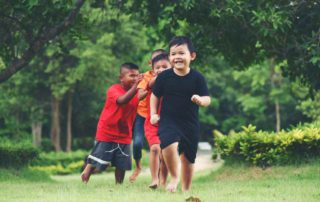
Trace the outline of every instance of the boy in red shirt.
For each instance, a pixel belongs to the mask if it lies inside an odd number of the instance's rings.
[[[159,182],[162,187],[165,187],[166,183],[167,175],[168,172],[161,155],[160,140],[158,134],[158,125],[152,125],[150,122],[150,97],[152,92],[151,89],[153,86],[157,76],[163,71],[167,69],[171,68],[167,53],[163,53],[153,58],[152,61],[152,69],[154,73],[154,77],[145,85],[145,88],[148,92],[146,99],[148,107],[146,120],[144,125],[145,133],[146,138],[149,144],[150,150],[149,166],[150,168],[152,179],[151,183],[148,187],[154,189],[159,186]],[[138,85],[141,86],[142,82]],[[161,163],[160,161],[161,158]]]
[[[130,146],[132,138],[132,131],[133,121],[134,121],[139,100],[137,96],[137,88],[138,84],[142,79],[142,75],[139,74],[138,66],[132,63],[123,63],[120,68],[120,77],[119,75],[120,84],[113,84],[108,90],[105,105],[99,119],[96,135],[96,143],[91,153],[88,157],[87,165],[81,175],[82,181],[87,183],[93,170],[96,169],[101,171],[111,165],[116,167],[115,172],[115,179],[116,183],[122,183],[125,175],[125,170],[131,170],[131,163]]]

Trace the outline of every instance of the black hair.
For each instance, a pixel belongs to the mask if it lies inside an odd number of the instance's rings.
[[[153,67],[155,63],[161,60],[165,60],[169,61],[168,54],[166,53],[162,53],[158,55],[152,59],[152,67]]]
[[[191,53],[195,52],[195,49],[191,41],[188,37],[184,36],[176,36],[174,37],[173,37],[169,43],[169,51],[172,46],[177,46],[181,45],[186,44],[190,52]]]
[[[162,54],[167,52],[163,49],[155,49],[157,50],[153,50],[151,53],[151,56],[156,53]]]
[[[139,69],[138,65],[137,65],[133,63],[128,62],[126,63],[121,64],[120,69],[120,73],[122,69],[122,68],[126,68],[132,70],[139,70]]]

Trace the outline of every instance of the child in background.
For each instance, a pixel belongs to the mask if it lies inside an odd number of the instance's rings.
[[[170,53],[168,57],[173,68],[163,72],[157,78],[153,88],[153,92],[150,99],[150,111],[151,117],[150,122],[155,125],[159,120],[159,127],[158,132],[161,143],[162,154],[167,167],[171,176],[171,180],[167,187],[168,192],[175,192],[179,182],[179,175],[178,171],[179,163],[181,163],[182,192],[190,191],[199,137],[199,125],[198,114],[199,106],[208,106],[211,100],[208,93],[208,89],[204,77],[197,71],[190,68],[190,64],[196,57],[196,53],[190,40],[186,37],[174,37],[169,44]],[[161,108],[160,117],[157,111],[160,99],[163,99]]]
[[[145,135],[150,147],[150,156],[149,163],[152,179],[151,184],[150,182],[149,188],[156,189],[159,185],[165,188],[168,171],[165,164],[162,158],[160,146],[160,140],[158,134],[158,126],[150,124],[150,102],[151,90],[154,84],[157,75],[158,75],[163,71],[167,69],[171,68],[171,66],[167,54],[161,54],[157,56],[152,60],[152,65],[153,71],[155,75],[149,82],[145,84],[145,89],[148,90],[148,94],[146,98],[148,105],[148,115],[145,122],[144,126],[145,130]],[[140,86],[144,84],[142,81],[139,85]]]
[[[88,162],[81,175],[81,178],[84,183],[88,182],[91,174],[96,169],[101,171],[111,165],[116,167],[115,172],[115,180],[116,184],[123,182],[126,170],[131,170],[131,163],[130,146],[132,138],[132,128],[135,117],[138,104],[137,88],[138,84],[142,79],[142,75],[139,75],[138,66],[132,63],[123,63],[120,68],[120,84],[114,84],[108,89],[106,99],[105,105],[99,119],[96,135],[96,143],[91,153],[88,157]]]
[[[145,119],[147,115],[148,105],[146,102],[146,99],[144,99],[148,92],[144,88],[144,84],[142,84],[143,86],[142,88],[140,83],[138,86],[139,90],[139,94],[141,97],[137,110],[137,115],[134,122],[133,131],[133,156],[135,163],[135,169],[131,176],[129,178],[130,182],[134,182],[140,173],[142,169],[141,163],[142,153],[143,143],[145,134],[144,127]],[[147,83],[151,80],[150,79],[154,77],[154,73],[153,70],[149,70],[143,74],[145,76],[144,77],[141,83]],[[162,49],[158,49],[151,52],[151,60],[148,62],[151,67],[151,62],[153,58],[160,54],[166,52]]]

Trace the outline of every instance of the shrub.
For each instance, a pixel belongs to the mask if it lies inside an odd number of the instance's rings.
[[[243,127],[243,131],[226,136],[217,131],[214,131],[215,141],[217,149],[221,154],[223,158],[237,158],[262,167],[277,164],[283,164],[287,163],[298,162],[319,156],[320,152],[320,127],[318,127],[318,122],[313,124],[308,124],[304,126],[300,126],[289,131],[282,131],[278,133],[270,133],[263,131],[256,131],[254,126],[250,125],[247,127]]]
[[[55,164],[57,165],[41,166],[31,166],[30,168],[31,170],[47,172],[45,173],[50,174],[56,174],[63,175],[75,173],[79,173],[80,170],[83,165],[84,161],[81,160],[81,161],[71,163],[66,166],[62,166],[62,164],[60,163]]]
[[[88,154],[90,152],[82,150],[77,150],[79,151],[69,152],[70,153],[62,152],[58,152],[40,153],[40,157],[35,160],[31,162],[31,164],[30,169],[39,171],[43,171],[49,174],[64,174],[79,173],[81,169],[84,164],[84,159]]]
[[[32,160],[38,157],[39,151],[30,144],[32,143],[23,143],[15,144],[3,139],[1,139],[0,150],[0,167],[9,168],[11,167],[18,168],[28,165]]]
[[[63,166],[65,167],[71,163],[79,161],[84,159],[89,153],[88,151],[80,150],[76,150],[78,151],[68,152],[50,152],[46,153],[44,152],[40,153],[39,158],[36,159],[32,162],[31,163],[32,166],[45,166],[56,165],[59,163]]]
[[[41,142],[41,150],[44,152],[48,152],[55,151],[54,145],[53,145],[52,141],[48,138],[43,138]]]

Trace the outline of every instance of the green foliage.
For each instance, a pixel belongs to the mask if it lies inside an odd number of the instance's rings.
[[[232,72],[233,77],[236,81],[238,88],[238,93],[236,98],[240,105],[244,115],[252,123],[260,129],[266,130],[275,129],[277,112],[279,116],[279,120],[282,124],[283,128],[287,128],[291,124],[295,124],[302,120],[302,114],[295,109],[299,99],[303,99],[295,94],[305,87],[299,86],[294,82],[291,82],[289,79],[282,76],[281,68],[287,66],[287,62],[285,61],[275,65],[273,60],[268,60],[260,64],[256,64],[249,67],[245,70]],[[277,104],[279,107],[279,111],[274,110]],[[296,115],[292,115],[293,112]]]
[[[70,152],[54,152],[44,153],[40,153],[39,158],[32,162],[31,166],[44,166],[55,165],[59,163],[63,166],[67,166],[69,164],[73,162],[77,162],[81,160],[83,161],[86,156],[88,155],[88,151],[80,150],[76,150],[78,151]]]
[[[5,139],[1,138],[0,149],[0,156],[1,160],[0,161],[0,167],[5,168],[21,168],[27,165],[33,160],[37,158],[40,152],[29,143],[23,141],[19,143],[13,143]]]
[[[40,153],[39,158],[38,158],[31,163],[30,168],[32,170],[41,171],[45,172],[49,174],[64,174],[79,173],[81,169],[84,164],[84,160],[87,155],[88,155],[88,151],[78,150],[76,151],[67,153],[63,152],[58,152]]]
[[[232,133],[226,136],[217,131],[214,132],[216,146],[223,157],[240,159],[253,164],[264,167],[277,164],[281,164],[295,162],[300,162],[311,158],[316,157],[320,154],[320,130],[319,123],[312,124],[293,129],[289,131],[282,131],[278,133],[270,133],[262,131],[256,131],[255,127],[251,125],[247,127],[243,127],[243,131],[236,133]]]
[[[105,100],[106,89],[113,83],[118,82],[119,64],[126,62],[132,62],[148,66],[143,61],[144,57],[154,46],[149,44],[145,27],[137,20],[120,12],[118,8],[104,7],[93,8],[86,2],[77,18],[77,22],[68,31],[51,41],[31,62],[28,67],[19,72],[11,79],[0,85],[0,133],[11,138],[14,136],[31,138],[30,133],[32,124],[37,122],[42,124],[43,136],[49,137],[51,114],[51,101],[52,97],[59,99],[61,106],[60,110],[61,136],[63,146],[64,140],[67,111],[67,94],[72,96],[72,127],[73,137],[94,137],[97,121]],[[3,3],[0,12],[6,6],[11,9],[21,8],[21,23],[25,23],[24,19],[30,19],[25,24],[32,26],[31,32],[41,27],[48,28],[63,19],[73,6],[75,1],[52,2],[48,4],[39,1],[28,8],[27,1],[21,4],[17,2]],[[1,55],[10,52],[1,51],[1,47],[7,45],[0,42],[0,69],[4,69],[9,62]],[[12,29],[16,31],[19,36],[17,40],[26,41],[21,29],[12,25]],[[46,13],[40,18],[32,14],[41,10]],[[45,141],[43,148],[47,151],[52,148]],[[53,23],[44,20],[56,16]],[[0,23],[9,21],[9,19],[0,18]],[[5,33],[5,37],[0,40],[6,40],[9,33]],[[15,9],[12,15],[18,15]],[[13,49],[17,52],[25,50]],[[8,57],[11,61],[14,57]]]
[[[84,161],[82,160],[80,161],[71,163],[66,165],[67,166],[62,166],[61,162],[55,165],[43,166],[31,166],[30,169],[34,171],[41,171],[51,175],[55,174],[59,175],[63,175],[75,173],[79,173],[84,164]]]
[[[309,98],[306,100],[301,101],[297,108],[302,111],[303,114],[315,121],[319,121],[320,119],[320,92],[317,92],[314,98],[314,99]]]
[[[188,31],[183,33],[191,37],[199,51],[199,57],[205,61],[206,58],[216,52],[222,53],[227,60],[234,66],[244,68],[252,64],[258,63],[267,59],[275,59],[276,63],[287,60],[289,65],[283,68],[286,74],[293,78],[297,78],[301,79],[310,86],[315,89],[320,89],[320,84],[319,79],[320,75],[319,66],[320,68],[319,49],[320,5],[318,1],[295,1],[287,0],[283,1],[267,0],[263,0],[258,2],[253,0],[233,0],[211,1],[202,0],[192,3],[189,3],[194,1],[161,1],[161,3],[155,3],[151,1],[137,0],[127,9],[131,12],[139,15],[145,23],[151,26],[160,25],[166,18],[166,25],[161,33],[168,39],[172,37],[181,26],[178,22],[182,21],[188,25]]]
[[[31,44],[33,40],[41,34],[44,30],[54,26],[62,22],[62,20],[66,17],[68,13],[74,5],[74,1],[54,1],[46,2],[34,0],[32,1],[13,1],[9,2],[5,1],[1,1],[1,5],[0,12],[2,16],[0,22],[1,27],[6,28],[1,30],[1,35],[5,37],[1,37],[0,55],[5,61],[6,64],[14,58],[21,56],[21,51],[30,44]],[[70,31],[71,33],[76,34],[74,26]],[[80,14],[78,20],[79,24],[83,20]],[[43,16],[40,19],[39,16]],[[14,48],[12,47],[17,46]]]

